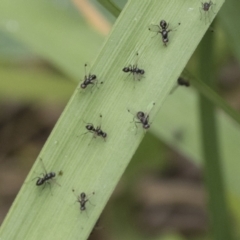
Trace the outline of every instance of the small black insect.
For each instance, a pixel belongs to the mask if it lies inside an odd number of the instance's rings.
[[[140,74],[142,75],[146,72],[142,69],[140,69],[136,66],[138,65],[129,65],[128,67],[124,67],[123,70],[125,72],[129,72],[133,74]]]
[[[136,129],[137,127],[136,123],[138,123],[142,124],[142,127],[147,130],[148,129],[150,128],[149,117],[150,112],[155,104],[156,103],[153,103],[151,108],[149,112],[147,113],[142,112],[144,111],[139,111],[135,114],[132,113],[134,115],[133,122],[135,123]],[[130,113],[132,112],[128,109],[128,112]]]
[[[36,185],[39,186],[44,185],[44,188],[46,184],[50,184],[50,180],[52,180],[53,181],[56,175],[55,172],[50,172],[48,173],[45,167],[41,158],[40,159],[40,160],[42,164],[43,168],[45,172],[46,173],[42,173],[43,177],[37,177]],[[56,184],[60,186],[56,181],[54,181]]]
[[[186,79],[182,78],[184,77],[179,77],[177,80],[177,84],[175,84],[169,94],[171,94],[175,92],[175,90],[179,87],[177,86],[182,86],[189,87],[190,86],[190,82]]]
[[[189,87],[190,86],[190,82],[187,80],[181,77],[179,77],[177,81],[178,83],[178,85],[183,86]]]
[[[150,128],[149,119],[149,114],[145,113],[141,111],[139,111],[138,113],[137,111],[136,117],[140,122],[137,123],[141,123],[143,128],[146,129]]]
[[[168,36],[169,32],[176,30],[174,29],[168,29],[169,25],[170,24],[165,21],[166,20],[161,20],[159,25],[150,25],[149,30],[155,32],[160,33],[162,36],[162,40],[165,46],[167,46],[167,44],[169,41]],[[180,23],[177,24],[180,25]]]
[[[80,85],[81,88],[84,89],[89,85],[92,85],[93,86],[98,83],[97,78],[98,77],[94,74],[90,74],[92,73],[87,74],[86,67],[87,69],[87,64],[84,65],[85,69],[85,73],[84,80]],[[101,84],[103,83],[102,81]]]
[[[87,202],[91,203],[89,200],[89,199],[83,191],[78,197],[76,194],[77,200],[78,201],[75,201],[80,203],[80,210],[81,212],[85,210],[86,210],[86,204]],[[72,188],[72,192],[75,193],[75,190],[73,189]],[[94,192],[91,194],[95,194]]]
[[[41,177],[38,177],[38,179],[36,183],[37,186],[40,186],[46,183],[48,183],[50,182],[48,181],[52,179],[56,176],[54,172],[50,172],[50,173],[43,174],[43,175],[42,179]]]
[[[215,15],[215,12],[213,10],[213,5],[217,5],[215,4],[211,1],[208,2],[206,2],[202,3],[204,2],[200,3],[203,5],[199,8],[201,16],[200,21],[202,18],[202,11],[204,11],[205,17],[205,24],[206,22],[206,14],[208,14],[208,18],[210,23],[210,19],[209,12],[211,8],[211,10]]]
[[[136,79],[140,81],[141,77],[144,75],[145,71],[142,69],[138,68],[137,62],[136,64],[132,65],[131,64],[127,67],[125,67],[121,70],[124,72],[128,73],[133,74],[135,80],[135,76],[138,78]],[[138,53],[136,55],[138,58]]]
[[[90,132],[91,133],[93,133],[93,136],[94,138],[98,136],[103,138],[105,140],[107,136],[107,133],[102,130],[101,128],[101,124],[95,128],[93,124],[91,123],[87,123],[87,125],[85,126],[88,131],[89,132],[87,132],[83,134],[82,135],[86,134]],[[100,115],[101,120],[102,119],[102,115]]]

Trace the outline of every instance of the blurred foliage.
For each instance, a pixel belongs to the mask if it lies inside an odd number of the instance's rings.
[[[54,1],[45,0],[34,2],[30,0],[26,1],[29,9],[25,10],[26,2],[21,7],[13,9],[8,0],[3,0],[0,5],[0,74],[1,78],[0,85],[0,99],[31,104],[37,102],[46,105],[50,103],[58,103],[65,106],[77,83],[84,72],[83,65],[86,61],[91,61],[99,50],[104,39],[101,29],[95,31],[89,20],[85,18],[74,4],[68,0]],[[169,166],[169,156],[173,150],[167,146],[172,146],[176,149],[181,150],[192,160],[200,162],[199,138],[199,131],[198,126],[191,128],[199,123],[196,114],[196,95],[193,91],[189,93],[184,89],[177,89],[177,92],[170,97],[157,121],[157,126],[153,123],[153,135],[148,133],[128,168],[113,197],[103,214],[103,228],[108,228],[108,236],[120,239],[154,239],[165,240],[198,239],[197,236],[180,235],[178,230],[174,233],[157,235],[146,234],[141,226],[136,226],[136,220],[133,215],[137,200],[132,196],[135,188],[143,176],[157,174],[159,181],[163,180],[164,172]],[[217,55],[214,64],[214,71],[219,77],[222,73],[221,69],[234,58],[240,59],[239,31],[240,25],[239,13],[240,9],[240,2],[236,0],[228,0],[219,14],[215,30]],[[238,185],[239,179],[238,143],[239,135],[238,126],[233,123],[228,129],[220,129],[221,133],[225,138],[221,144],[222,153],[224,160],[224,174],[227,178],[227,183],[229,194],[229,201],[231,205],[234,225],[237,230],[240,224],[240,194]],[[199,56],[198,49],[188,65],[187,69],[198,76],[196,68]],[[95,6],[106,16],[109,21],[114,22],[114,18],[104,9],[100,5]],[[239,83],[231,83],[228,79],[224,79],[226,85],[232,84],[240,91]],[[228,117],[223,116],[220,121],[220,125],[226,126],[225,122],[229,122]],[[230,104],[240,100],[230,96],[228,99]],[[122,7],[124,3],[119,0],[117,4]],[[104,234],[99,229],[99,235]],[[97,4],[96,0],[90,3]],[[160,125],[163,130],[158,130]],[[36,18],[40,21],[32,21]],[[176,108],[180,112],[176,114]],[[170,158],[179,159],[175,156]],[[81,30],[75,32],[76,28]],[[190,133],[190,138],[186,137]],[[61,31],[64,27],[65,31]]]

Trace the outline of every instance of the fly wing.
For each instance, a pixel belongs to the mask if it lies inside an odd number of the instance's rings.
[[[155,104],[155,102],[150,102],[147,107],[147,113],[149,114],[153,108]]]
[[[87,77],[88,78],[91,74],[90,72],[91,66],[89,62],[87,62],[84,64],[85,78],[84,77],[85,81]]]
[[[128,129],[130,131],[137,131],[137,129],[136,120],[138,123],[138,119],[137,121],[136,116],[137,112],[134,110],[130,108],[127,108],[128,113],[132,116],[132,121],[130,121],[131,124]]]
[[[96,128],[103,130],[101,129],[102,125],[102,118],[103,118],[102,114],[99,114],[98,118],[96,122],[97,122],[97,126],[96,124],[97,127]]]
[[[148,29],[153,32],[161,33],[160,32],[161,30],[159,26],[158,25],[154,25],[153,24],[149,25]]]
[[[149,115],[153,108],[155,104],[155,102],[153,102],[149,103],[149,105],[147,107],[147,112],[145,114],[145,120],[149,121]]]
[[[42,167],[44,170],[45,174],[47,174],[48,173],[44,164],[42,158],[38,159],[40,160]]]
[[[127,110],[131,115],[132,113],[133,118],[136,118],[137,112],[134,110],[130,108],[127,108]]]

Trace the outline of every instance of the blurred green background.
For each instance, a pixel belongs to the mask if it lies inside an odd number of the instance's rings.
[[[92,64],[116,18],[96,1],[78,0],[19,0],[17,7],[14,1],[2,0],[0,4],[0,163],[0,223],[2,222],[28,172],[77,85],[84,75],[84,62]],[[159,116],[159,121],[154,122],[152,130],[148,132],[120,182],[91,235],[89,239],[159,239],[163,240],[194,239],[209,239],[209,213],[207,209],[207,195],[204,185],[201,160],[199,122],[197,105],[198,89],[179,87],[170,97]],[[215,55],[212,71],[216,77],[216,90],[237,112],[240,108],[240,69],[239,65],[240,53],[239,13],[240,3],[235,0],[228,0],[215,22],[213,35]],[[225,151],[221,156],[224,162],[224,179],[227,183],[227,197],[231,212],[231,224],[237,236],[240,223],[239,161],[239,126],[226,116],[223,117],[227,119],[222,139],[220,151]],[[186,68],[199,77],[198,66],[200,51],[198,48]],[[116,4],[122,9],[126,1],[117,0]]]

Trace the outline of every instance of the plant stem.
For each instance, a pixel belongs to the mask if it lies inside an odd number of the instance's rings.
[[[219,240],[229,240],[233,239],[232,237],[226,200],[224,183],[222,171],[222,167],[220,157],[217,129],[216,114],[216,108],[209,99],[202,95],[200,95],[200,117],[201,121],[202,143],[204,162],[204,166],[205,182],[208,194],[208,203],[210,214],[210,219],[211,229],[214,239]],[[213,79],[213,65],[214,53],[213,34],[206,34],[201,43],[200,48],[200,77],[204,83],[209,85],[214,86]]]
[[[182,74],[181,74],[185,79],[190,80],[191,84],[206,98],[210,101],[211,101],[211,103],[220,108],[233,119],[239,124],[240,124],[240,114],[229,105],[219,94],[210,87],[202,80],[196,77],[188,71],[185,68]]]
[[[118,17],[121,11],[119,7],[117,7],[115,3],[114,3],[110,0],[98,0],[98,2],[110,12],[116,17]]]

